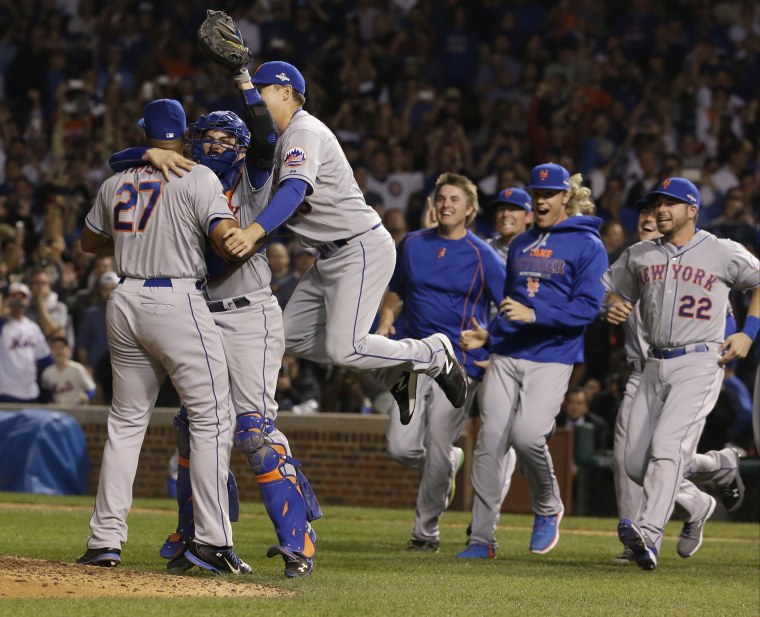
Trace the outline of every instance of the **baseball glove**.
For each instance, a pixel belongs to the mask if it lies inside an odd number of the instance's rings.
[[[234,71],[244,67],[251,61],[253,54],[244,44],[242,37],[233,20],[224,11],[207,10],[207,17],[198,29],[198,40],[200,48],[209,59]]]

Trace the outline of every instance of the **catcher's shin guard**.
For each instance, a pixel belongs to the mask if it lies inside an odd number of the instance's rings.
[[[283,446],[276,444],[268,444],[249,455],[249,462],[255,473],[265,507],[275,529],[280,547],[309,559],[313,558],[316,552],[316,547],[312,537],[307,519],[307,505],[295,476],[286,474],[284,468],[286,463],[298,464],[285,454]]]

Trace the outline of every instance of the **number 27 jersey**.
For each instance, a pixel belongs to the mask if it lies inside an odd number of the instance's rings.
[[[760,286],[760,262],[743,246],[731,240],[721,239],[700,229],[685,246],[679,248],[659,238],[655,240],[640,242],[628,248],[603,276],[605,287],[632,302],[639,302],[645,339],[653,346],[659,348],[678,347],[696,343],[723,343],[728,296],[730,289],[749,290]]]

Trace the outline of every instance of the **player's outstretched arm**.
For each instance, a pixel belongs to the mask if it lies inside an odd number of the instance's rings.
[[[227,249],[225,239],[227,235],[236,232],[245,231],[240,229],[237,220],[224,218],[214,222],[210,234],[211,239],[219,249],[224,257],[232,261],[243,261],[247,259],[261,247],[262,243],[252,245],[250,249],[246,251],[241,250],[236,253]]]
[[[170,172],[178,177],[182,177],[185,171],[190,171],[197,163],[173,151],[156,148],[138,147],[133,147],[113,154],[109,160],[109,167],[115,172],[124,171],[131,168],[142,167],[147,163],[161,171],[167,182],[171,180]]]
[[[385,295],[381,304],[380,313],[380,319],[375,334],[382,336],[388,336],[396,333],[394,323],[401,311],[403,306],[403,299],[398,293],[388,290]]]
[[[80,239],[81,247],[84,252],[91,253],[100,256],[113,256],[115,250],[113,238],[100,235],[91,230],[89,227],[85,226]]]
[[[746,357],[750,349],[760,330],[760,288],[755,288],[752,293],[752,297],[745,321],[744,327],[741,332],[737,332],[726,338],[720,348],[722,355],[719,364],[723,366],[735,359],[738,359]]]
[[[489,332],[482,327],[474,316],[471,320],[472,329],[463,331],[460,334],[460,346],[464,352],[484,347],[488,342],[490,336]]]
[[[608,298],[606,314],[606,318],[608,322],[617,325],[626,322],[630,314],[633,309],[633,305],[622,297],[614,292],[610,292]]]

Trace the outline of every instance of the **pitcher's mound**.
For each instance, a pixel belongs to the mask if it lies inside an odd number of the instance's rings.
[[[107,596],[148,597],[272,597],[288,594],[283,591],[252,583],[253,575],[237,577],[205,576],[179,576],[166,574],[137,572],[120,567],[110,568],[79,565],[53,561],[6,556],[0,556],[0,598],[102,597]]]

